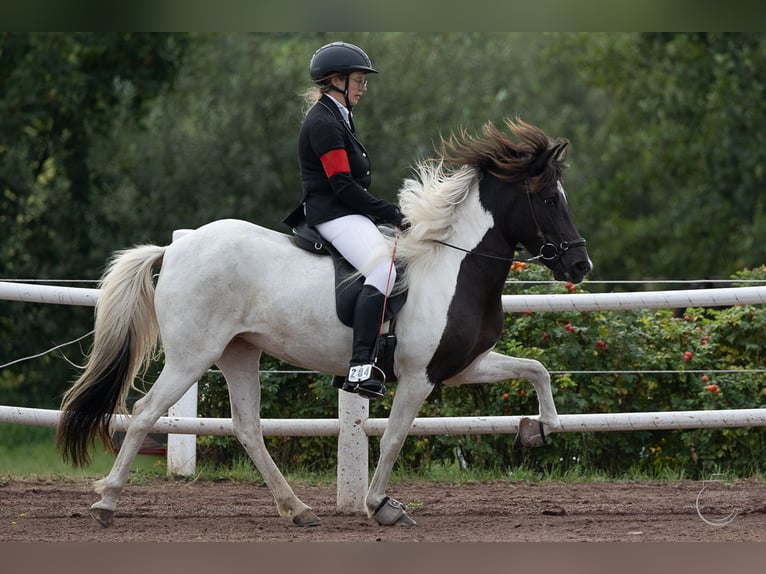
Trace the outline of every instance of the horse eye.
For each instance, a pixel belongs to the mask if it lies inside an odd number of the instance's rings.
[[[544,200],[543,198],[544,205],[548,207],[554,207],[556,204],[556,202],[554,198],[545,198]]]

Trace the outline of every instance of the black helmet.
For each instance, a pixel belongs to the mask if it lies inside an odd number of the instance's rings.
[[[333,42],[318,49],[314,54],[310,62],[310,77],[314,82],[318,82],[335,73],[347,75],[354,71],[361,71],[367,73],[379,73],[372,67],[370,59],[362,49],[355,45],[344,42]]]

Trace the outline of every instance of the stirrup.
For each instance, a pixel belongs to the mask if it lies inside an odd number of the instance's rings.
[[[344,376],[335,375],[332,380],[332,386],[355,394],[359,394],[366,398],[377,399],[382,398],[386,391],[385,385],[373,386],[379,381],[368,381],[361,386],[357,383],[347,383]]]
[[[384,384],[376,380],[372,380],[361,383],[351,383],[347,382],[343,385],[342,390],[356,394],[368,399],[380,399],[385,396],[386,388]]]
[[[384,374],[379,368],[372,364],[366,364],[362,365],[354,365],[350,367],[348,375],[343,383],[342,390],[356,394],[369,399],[380,399],[385,395],[386,389],[384,382],[385,378]],[[380,372],[375,374],[373,370]]]

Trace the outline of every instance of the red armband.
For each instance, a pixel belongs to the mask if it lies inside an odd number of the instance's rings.
[[[327,176],[329,178],[338,173],[350,173],[350,166],[347,154],[344,149],[336,149],[328,152],[321,156],[320,158]]]

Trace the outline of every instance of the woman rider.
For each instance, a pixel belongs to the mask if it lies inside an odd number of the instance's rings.
[[[367,152],[357,138],[351,112],[367,89],[366,73],[377,73],[366,53],[360,47],[344,42],[334,42],[317,49],[310,61],[310,77],[315,84],[306,99],[310,106],[300,129],[298,140],[298,153],[304,197],[298,208],[309,226],[313,227],[356,269],[366,277],[356,303],[353,322],[353,343],[349,371],[342,386],[343,390],[371,398],[381,398],[385,391],[383,374],[374,364],[375,346],[380,329],[385,299],[393,287],[396,273],[390,261],[380,257],[387,245],[377,226],[379,222],[401,227],[403,216],[396,205],[372,195],[368,190],[371,181],[370,162]],[[290,225],[295,211],[284,220]]]

